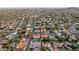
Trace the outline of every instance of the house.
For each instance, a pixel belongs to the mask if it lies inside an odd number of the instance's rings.
[[[31,42],[31,43],[29,47],[34,49],[35,51],[36,49],[36,48],[40,48],[41,47],[41,43],[39,42]],[[37,50],[37,51],[38,51],[39,50]]]
[[[35,30],[35,32],[40,32],[40,30]]]
[[[28,31],[32,31],[32,29],[33,28],[29,27],[25,29]]]
[[[20,42],[24,42],[28,39],[27,38],[23,36],[20,41]]]
[[[5,39],[1,40],[2,44],[8,43],[8,40],[3,40]]]
[[[27,24],[27,27],[31,27],[31,25],[29,24]]]
[[[32,37],[36,39],[36,38],[40,38],[40,34],[33,34]]]
[[[33,51],[40,51],[40,48],[36,47],[36,49],[35,47]]]
[[[46,29],[45,28],[41,28],[41,32],[46,32]]]
[[[43,34],[42,33],[41,38],[46,39],[48,38],[48,35],[47,34]]]

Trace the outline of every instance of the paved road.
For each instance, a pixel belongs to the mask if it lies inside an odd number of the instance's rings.
[[[27,51],[29,48],[30,43],[32,40],[32,36],[34,29],[34,22],[32,18],[32,26],[31,24],[32,28],[32,31],[30,35],[30,36],[26,42],[26,47],[25,47]]]

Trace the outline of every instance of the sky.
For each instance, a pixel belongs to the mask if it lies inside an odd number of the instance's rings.
[[[25,7],[29,7],[27,8],[32,7],[36,8],[43,7],[55,7],[59,8],[62,7],[60,8],[67,7],[79,7],[79,0],[1,0],[0,2],[0,6],[1,8],[5,8],[10,7],[11,8],[18,7],[16,8],[20,7],[24,8]]]

